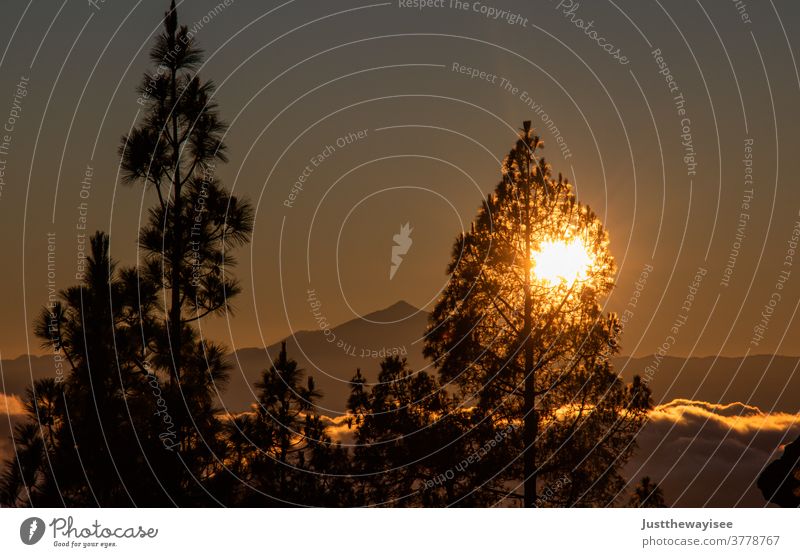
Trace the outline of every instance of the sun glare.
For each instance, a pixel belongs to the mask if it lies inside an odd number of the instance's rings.
[[[534,276],[541,280],[554,284],[563,282],[570,283],[586,279],[592,262],[592,258],[584,243],[578,239],[573,239],[569,241],[548,241],[540,243],[539,250],[532,253],[532,272]]]

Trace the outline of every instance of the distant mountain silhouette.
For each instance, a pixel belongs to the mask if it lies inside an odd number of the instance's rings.
[[[428,313],[401,300],[389,307],[343,323],[331,329],[327,336],[323,330],[300,331],[287,339],[287,351],[315,381],[324,394],[321,412],[328,415],[343,413],[349,390],[349,382],[358,367],[369,382],[375,380],[381,359],[393,350],[407,357],[411,367],[417,371],[431,365],[422,355]],[[653,373],[650,382],[655,402],[661,404],[677,399],[688,399],[719,403],[740,402],[763,410],[793,413],[800,411],[800,358],[789,356],[754,355],[746,358],[738,357],[664,357]],[[279,351],[281,338],[266,348],[243,348],[229,356],[233,368],[229,385],[220,396],[220,402],[230,413],[246,410],[255,402],[254,385]],[[26,355],[15,359],[2,361],[3,380],[5,393],[21,396],[34,379],[55,375],[55,364],[50,356],[30,356],[30,367]],[[637,373],[646,377],[645,369],[656,364],[654,355],[639,358],[617,357],[613,363],[627,381]]]
[[[389,307],[343,323],[329,330],[300,331],[287,338],[287,352],[307,374],[313,376],[317,386],[324,394],[319,412],[332,416],[343,413],[350,390],[350,381],[359,367],[367,381],[375,381],[381,360],[386,356],[396,354],[407,357],[411,367],[417,371],[428,365],[422,355],[423,337],[427,324],[428,313],[419,309],[404,301],[400,301]],[[272,359],[279,353],[281,345],[279,341],[265,348],[248,348],[237,350],[230,358],[234,366],[226,391],[221,394],[221,402],[231,413],[247,409],[255,400],[253,384],[260,379],[262,371],[268,368]]]
[[[653,391],[653,398],[657,405],[677,399],[689,399],[706,401],[712,403],[727,403],[738,402],[751,406],[755,406],[765,412],[778,411],[792,413],[800,412],[800,358],[791,356],[755,355],[746,357],[694,357],[690,358],[664,357],[653,374],[649,384]],[[614,360],[615,367],[628,381],[637,373],[647,378],[646,368],[654,365],[655,355],[638,358],[621,357]]]

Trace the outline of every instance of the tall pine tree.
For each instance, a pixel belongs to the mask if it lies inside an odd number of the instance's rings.
[[[228,376],[223,346],[201,339],[196,324],[208,316],[231,312],[230,300],[241,291],[231,272],[236,263],[231,249],[248,241],[252,230],[253,214],[250,204],[226,192],[215,174],[216,164],[226,161],[226,148],[221,139],[225,127],[218,115],[213,82],[201,80],[196,71],[203,58],[189,29],[179,25],[174,0],[164,19],[164,28],[149,55],[156,68],[145,74],[138,92],[145,109],[142,121],[121,141],[120,152],[125,180],[153,190],[158,200],[138,240],[143,253],[139,274],[142,281],[152,285],[162,306],[152,337],[145,339],[148,368],[165,384],[165,396],[175,427],[175,447],[183,468],[172,489],[186,502],[205,501],[208,493],[203,480],[213,477],[223,464],[219,454],[224,448],[221,423],[216,416],[215,401]]]
[[[506,490],[529,506],[536,505],[537,485],[547,485],[569,475],[568,488],[549,501],[555,505],[605,504],[624,484],[619,471],[634,447],[633,438],[646,414],[650,394],[640,381],[627,388],[611,368],[610,358],[617,350],[618,318],[602,312],[601,301],[613,286],[614,265],[606,231],[594,212],[577,201],[570,185],[561,175],[554,179],[549,166],[539,154],[543,144],[526,121],[517,141],[502,165],[502,180],[485,201],[469,232],[457,237],[448,269],[450,280],[430,318],[424,353],[438,365],[442,380],[457,384],[465,401],[473,401],[484,418],[496,424],[515,424],[516,453],[505,470]]]

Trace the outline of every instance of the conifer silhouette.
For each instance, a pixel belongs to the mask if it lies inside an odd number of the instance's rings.
[[[757,485],[766,500],[782,507],[795,508],[800,507],[800,437],[794,441],[786,445],[780,458],[768,464],[758,477]]]
[[[22,451],[5,469],[0,486],[3,503],[91,506],[200,505],[229,502],[231,479],[226,467],[229,443],[224,434],[226,424],[215,403],[227,379],[226,347],[200,338],[196,323],[208,316],[231,313],[230,299],[241,291],[231,272],[236,263],[231,250],[249,240],[254,215],[249,203],[227,193],[215,174],[216,163],[225,162],[224,125],[216,112],[213,83],[201,80],[196,71],[203,57],[186,27],[179,26],[174,0],[164,18],[164,27],[149,55],[156,67],[144,76],[139,91],[144,118],[122,141],[119,151],[124,179],[153,191],[157,201],[138,237],[143,256],[135,267],[119,270],[110,257],[108,236],[99,232],[91,238],[91,253],[83,283],[62,291],[59,304],[44,309],[33,328],[49,349],[63,355],[70,367],[63,382],[38,381],[27,397],[31,422],[16,428],[15,441]]]
[[[456,238],[448,271],[451,277],[430,318],[424,353],[438,365],[442,380],[457,383],[464,399],[477,401],[477,411],[498,428],[510,423],[519,425],[513,438],[518,447],[506,470],[506,480],[522,488],[519,496],[527,507],[536,504],[536,483],[552,483],[568,474],[571,482],[549,503],[555,505],[582,505],[605,504],[625,484],[619,472],[635,446],[633,439],[649,408],[649,390],[640,380],[627,387],[611,368],[610,357],[617,352],[618,319],[601,311],[600,299],[611,290],[614,266],[605,229],[592,211],[576,201],[568,180],[552,177],[550,167],[538,153],[543,145],[526,121],[515,145],[503,162],[501,181],[484,202],[470,230]],[[536,276],[535,257],[544,244],[581,241],[589,257],[584,276],[570,280],[545,281]]]
[[[649,476],[644,476],[636,487],[630,499],[628,506],[639,508],[663,508],[667,506],[665,503],[662,490],[658,484],[653,482]]]
[[[209,315],[232,313],[231,301],[241,290],[231,271],[236,263],[231,250],[249,241],[254,213],[249,203],[227,193],[215,174],[216,164],[227,160],[221,138],[225,127],[217,112],[212,81],[203,81],[196,72],[202,61],[202,52],[185,26],[179,26],[174,0],[164,18],[164,27],[149,55],[156,68],[144,76],[139,91],[145,110],[143,121],[121,140],[120,153],[125,181],[142,184],[156,193],[158,202],[150,211],[148,222],[140,232],[139,243],[144,255],[139,274],[141,281],[151,284],[159,299],[165,301],[153,322],[152,338],[146,339],[149,369],[165,383],[165,395],[175,427],[175,443],[184,471],[175,481],[175,496],[187,501],[204,500],[206,490],[197,479],[213,477],[222,464],[218,454],[225,449],[221,422],[217,419],[215,401],[226,382],[228,367],[224,359],[224,346],[200,339],[196,323]]]

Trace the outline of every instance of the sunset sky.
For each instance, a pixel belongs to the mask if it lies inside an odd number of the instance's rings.
[[[800,83],[795,62],[800,5],[780,0],[744,18],[731,2],[689,2],[679,10],[653,2],[582,3],[570,14],[556,2],[496,2],[508,13],[494,20],[479,9],[403,8],[396,3],[237,0],[208,18],[217,1],[180,2],[180,19],[191,28],[209,57],[200,74],[217,82],[219,111],[228,123],[229,164],[217,167],[224,184],[258,206],[253,243],[237,252],[244,293],[235,301],[236,316],[204,325],[204,333],[235,348],[269,345],[295,330],[317,328],[307,299],[312,289],[328,322],[335,325],[403,300],[429,310],[443,286],[452,243],[499,180],[499,162],[512,145],[523,120],[531,120],[544,139],[549,163],[575,183],[579,199],[595,210],[608,228],[619,274],[606,308],[626,314],[622,353],[643,356],[663,349],[670,355],[800,354],[794,342],[800,332],[800,253],[793,252],[800,233],[800,162],[795,124]],[[110,231],[113,255],[126,265],[136,261],[136,233],[155,197],[138,186],[122,186],[117,174],[119,141],[137,119],[137,85],[150,64],[147,53],[167,3],[113,2],[15,3],[5,7],[0,34],[9,43],[0,54],[0,121],[17,114],[1,154],[0,230],[7,262],[0,283],[4,295],[0,347],[4,359],[39,351],[30,323],[48,295],[48,234],[54,234],[56,288],[74,285],[80,227]],[[413,243],[390,280],[393,237],[409,222]],[[600,35],[628,59],[616,58],[592,39]],[[575,23],[593,21],[594,36]]]

